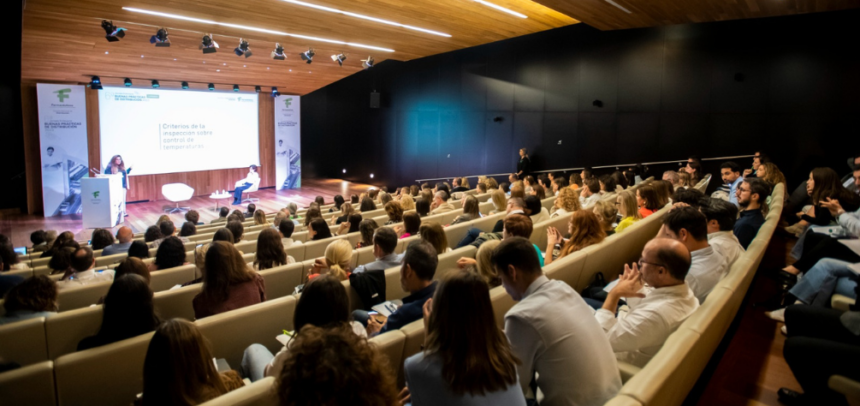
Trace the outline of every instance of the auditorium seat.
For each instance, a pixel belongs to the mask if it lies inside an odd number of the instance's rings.
[[[21,365],[29,365],[48,360],[45,326],[45,317],[38,317],[24,320],[4,325],[0,325],[0,358],[9,362],[15,362]]]
[[[151,279],[150,286],[153,291],[156,292],[167,290],[176,285],[180,285],[184,283],[192,281],[198,277],[202,276],[193,262],[191,264],[158,271],[151,272]]]
[[[45,405],[49,406],[57,404],[55,391],[54,370],[54,363],[50,361],[44,361],[0,374],[0,397],[4,405]]]
[[[189,320],[194,320],[194,312],[192,304],[193,299],[202,289],[202,283],[196,284],[168,291],[156,292],[153,298],[153,304],[156,312],[162,319],[177,318],[183,318]]]
[[[59,307],[59,311],[63,312],[89,306],[97,303],[100,298],[106,295],[113,281],[109,280],[68,288],[69,289],[60,290],[58,299]]]
[[[103,305],[98,305],[65,312],[48,317],[45,323],[45,332],[47,336],[47,352],[49,360],[55,360],[61,356],[76,352],[78,344],[82,339],[97,334],[103,320]]]
[[[275,377],[267,377],[249,385],[247,385],[204,403],[199,406],[276,406],[280,404],[276,393],[273,388],[275,381]]]
[[[458,271],[457,262],[461,257],[475,258],[478,249],[470,245],[439,255],[438,256],[438,265],[434,276],[434,280],[442,280],[447,276]]]
[[[267,298],[275,298],[287,296],[292,294],[297,286],[303,283],[302,277],[303,271],[303,263],[294,263],[296,264],[285,265],[261,271],[258,273],[264,278],[265,283]]]
[[[403,347],[403,352],[402,359],[405,363],[406,359],[422,350],[425,342],[425,337],[424,322],[422,318],[406,325],[399,330],[405,337],[405,341]],[[402,362],[397,368],[397,377],[398,387],[402,387],[405,386],[405,375]]]

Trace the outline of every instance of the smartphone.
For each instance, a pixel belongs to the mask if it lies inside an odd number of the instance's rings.
[[[19,255],[26,255],[27,253],[27,248],[25,247],[15,247],[14,250],[15,253]]]

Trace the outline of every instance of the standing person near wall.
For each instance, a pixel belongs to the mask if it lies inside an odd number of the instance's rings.
[[[524,177],[530,174],[530,159],[527,152],[527,149],[523,147],[519,149],[519,154],[520,158],[517,164],[517,170],[516,174],[518,179],[524,179]]]

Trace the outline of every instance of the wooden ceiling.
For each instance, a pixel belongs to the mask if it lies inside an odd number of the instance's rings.
[[[584,23],[601,30],[609,30],[648,27],[678,24],[707,22],[791,15],[817,12],[841,10],[860,7],[860,1],[854,0],[611,0],[631,13],[624,12],[606,0],[534,0],[539,3],[577,19]]]
[[[233,85],[278,87],[281,93],[303,95],[361,70],[361,60],[370,55],[379,63],[387,59],[405,61],[577,23],[573,18],[529,0],[490,0],[496,4],[527,15],[527,19],[518,18],[469,0],[305,0],[311,3],[450,34],[444,37],[306,7],[278,0],[54,0],[26,0],[23,20],[22,83],[42,82],[87,83],[90,75],[98,75],[106,85],[121,84],[126,76],[137,86],[149,86],[149,80],[158,79],[163,87],[179,87],[179,81],[189,81],[192,88],[205,88],[207,83],[216,83],[218,88],[229,89]],[[131,7],[201,19],[393,49],[396,52],[385,52],[218,25],[174,19],[126,11],[122,7]],[[112,20],[116,26],[127,28],[127,35],[119,42],[107,42],[100,24],[103,19]],[[204,55],[198,48],[203,34],[212,32],[220,46],[217,53]],[[171,47],[157,48],[148,41],[159,27],[166,27],[170,34]],[[249,41],[254,55],[247,59],[233,54],[241,36]],[[269,56],[277,41],[282,44],[288,56],[286,61],[274,61]],[[316,50],[313,64],[305,64],[298,55],[310,46]],[[342,68],[332,61],[330,56],[342,52],[348,55]]]

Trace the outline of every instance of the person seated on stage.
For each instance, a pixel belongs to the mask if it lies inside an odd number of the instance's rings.
[[[250,188],[255,184],[259,183],[260,179],[257,165],[251,165],[249,168],[249,172],[245,179],[237,181],[235,185],[233,205],[240,205],[242,200],[242,195],[244,191]]]
[[[247,207],[247,211],[243,214],[244,218],[253,218],[257,210],[256,211],[256,206],[254,203],[250,203]]]
[[[233,243],[236,244],[242,241],[244,233],[244,226],[242,222],[236,220],[227,222],[226,228],[232,233],[233,237]]]
[[[600,309],[593,313],[606,334],[618,360],[643,368],[647,363],[659,350],[668,337],[699,307],[699,301],[685,282],[691,262],[690,253],[682,243],[668,238],[656,238],[645,244],[640,261],[631,266],[627,265],[617,284],[608,294]],[[618,305],[621,298],[627,298],[628,310],[618,312]]]
[[[180,230],[179,235],[180,238],[194,236],[192,235],[196,235],[197,231],[195,224],[194,224],[190,222],[184,222]]]
[[[127,253],[132,245],[134,236],[131,228],[124,226],[118,230],[116,235],[118,242],[108,246],[103,249],[102,256],[106,256],[124,253]]]
[[[164,221],[159,225],[159,229],[162,237],[157,240],[153,241],[150,245],[151,248],[158,248],[159,246],[166,238],[171,237],[176,235],[177,231],[173,222],[171,221]],[[177,237],[181,242],[186,243],[191,241],[187,237]]]
[[[283,245],[285,249],[295,245],[301,245],[302,241],[291,238],[295,228],[295,225],[292,221],[286,220],[280,222],[278,226],[278,230],[280,233]]]
[[[43,252],[48,249],[47,240],[47,233],[43,230],[38,230],[31,233],[30,238],[32,245],[29,252]]]
[[[260,232],[257,241],[257,247],[255,257],[253,264],[254,270],[259,271],[295,263],[295,258],[286,254],[279,231],[271,228],[266,228]]]
[[[265,213],[262,209],[259,209],[254,212],[253,218],[255,227],[256,226],[260,225],[267,226],[271,226],[271,224],[268,220]]]
[[[192,300],[195,316],[198,319],[256,304],[267,301],[264,278],[248,266],[239,251],[231,244],[221,241],[214,241],[210,245],[205,257],[205,271],[203,275],[203,284],[202,291]]]
[[[133,274],[126,274],[116,279],[109,289],[104,299],[103,314],[100,328],[96,334],[82,339],[77,346],[77,350],[81,351],[102,346],[154,331],[160,323],[153,306],[153,293],[148,283],[143,277]]]
[[[229,216],[230,212],[228,208],[226,207],[221,207],[219,211],[219,216],[218,218],[211,221],[210,224],[225,223],[227,222],[227,217]]]
[[[198,211],[194,210],[189,210],[185,215],[185,217],[186,221],[191,223],[195,225],[195,226],[200,225],[204,225],[204,223],[199,221],[200,216]]]
[[[443,190],[439,190],[441,191],[436,192],[433,202],[431,205],[431,210],[430,214],[434,215],[449,212],[456,209],[448,202],[449,197],[448,193]]]
[[[149,248],[144,241],[134,240],[131,244],[128,250],[128,256],[137,258],[142,259],[146,259],[150,258]]]
[[[734,263],[745,251],[736,237],[733,232],[734,226],[739,212],[737,206],[721,199],[712,199],[707,198],[707,204],[700,206],[699,210],[704,214],[707,220],[708,234],[708,242],[714,249],[726,259],[729,269]]]
[[[332,237],[332,234],[328,224],[321,218],[317,218],[311,222],[308,226],[308,241],[315,241],[330,238]]]
[[[61,290],[104,281],[110,281],[114,279],[115,271],[110,269],[96,272],[94,271],[95,263],[93,252],[90,248],[81,248],[74,252],[71,258],[71,267],[73,271],[70,275],[64,277],[61,281],[57,283],[57,287]]]
[[[114,242],[114,238],[110,231],[105,229],[97,228],[93,231],[90,242],[91,249],[95,250],[102,250],[106,247],[111,246]]]
[[[28,278],[11,288],[5,295],[3,306],[6,314],[0,318],[0,325],[2,325],[33,318],[46,317],[57,313],[59,307],[58,302],[58,284],[46,275],[36,275]]]
[[[183,243],[176,237],[171,236],[163,240],[157,250],[154,262],[150,263],[150,270],[155,271],[168,269],[181,266],[186,264],[185,248]]]

